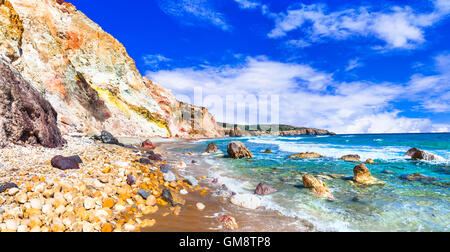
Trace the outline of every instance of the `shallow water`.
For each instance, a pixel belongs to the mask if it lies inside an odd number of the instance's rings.
[[[294,217],[313,223],[316,229],[326,231],[450,231],[450,196],[449,192],[450,180],[450,134],[389,134],[387,135],[348,135],[326,136],[270,137],[253,137],[239,138],[255,155],[254,160],[233,160],[226,158],[226,153],[205,157],[216,169],[211,169],[210,176],[219,177],[221,183],[225,183],[235,191],[241,193],[245,192],[252,193],[259,181],[278,187],[279,193],[263,197],[263,204],[267,209],[276,210],[287,216]],[[324,175],[331,174],[341,174],[347,176],[352,176],[355,163],[340,161],[340,157],[349,154],[359,154],[363,161],[371,157],[377,164],[367,165],[374,177],[388,183],[383,186],[360,186],[343,179],[330,179],[322,178],[330,188],[335,198],[334,202],[315,197],[308,189],[302,188],[302,174]],[[402,155],[413,146],[439,156],[439,160],[434,162],[412,161]],[[418,181],[412,182],[401,180],[399,176],[416,172],[439,179],[435,181]],[[310,160],[289,160],[288,156],[302,152],[316,152],[322,155],[326,158]],[[177,151],[203,152],[210,141],[200,141],[187,145]],[[214,140],[222,151],[226,152],[226,145],[234,139],[219,139]],[[267,147],[271,149],[273,154],[262,154]],[[386,175],[385,170],[393,171]]]

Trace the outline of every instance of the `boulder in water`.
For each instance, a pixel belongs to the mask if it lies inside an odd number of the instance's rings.
[[[234,159],[240,159],[249,158],[253,158],[253,156],[252,152],[248,150],[248,149],[243,143],[238,141],[235,141],[228,144],[227,151],[230,157]]]
[[[350,154],[352,155],[346,155],[341,157],[342,160],[350,162],[360,162],[360,156],[355,154]]]
[[[148,149],[152,150],[156,148],[156,146],[154,146],[152,142],[149,139],[145,140],[145,141],[141,143],[141,148]]]
[[[271,194],[277,192],[277,188],[273,187],[263,183],[260,183],[256,188],[254,192],[255,194],[260,195],[266,195]]]
[[[354,181],[360,184],[369,185],[376,185],[385,184],[385,182],[377,180],[377,179],[372,176],[369,170],[366,166],[366,165],[362,163],[354,167],[354,174],[353,181]]]
[[[206,149],[206,152],[209,153],[214,153],[219,151],[218,146],[213,142],[211,143],[209,143]]]
[[[413,148],[409,150],[403,155],[408,156],[409,156],[414,160],[421,160],[432,161],[437,159],[436,156],[430,153],[421,150],[416,148]]]
[[[303,175],[302,178],[303,182],[303,186],[306,188],[310,188],[316,195],[330,199],[334,199],[334,198],[330,190],[326,184],[322,181],[318,179],[311,175]]]
[[[376,162],[372,159],[370,158],[368,159],[367,159],[365,163],[368,164],[373,164]]]

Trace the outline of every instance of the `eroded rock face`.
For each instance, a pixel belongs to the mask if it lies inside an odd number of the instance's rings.
[[[413,160],[424,160],[431,161],[436,160],[436,156],[430,153],[421,150],[416,148],[412,148],[405,153],[406,156],[410,156]]]
[[[252,152],[248,150],[248,149],[243,143],[238,141],[234,141],[234,142],[229,143],[227,148],[227,152],[231,158],[238,159],[253,158],[253,156]]]
[[[63,134],[81,131],[97,134],[102,130],[106,130],[117,136],[127,136],[146,137],[151,136],[174,137],[223,137],[223,130],[217,126],[215,120],[206,109],[178,102],[170,92],[142,76],[136,68],[134,60],[130,58],[122,44],[104,31],[71,4],[60,0],[0,0],[0,58],[6,58],[53,106],[60,116],[59,126]]]
[[[214,153],[219,151],[218,146],[214,143],[209,143],[206,149],[206,153]]]
[[[372,176],[369,170],[366,166],[365,164],[359,164],[354,167],[354,174],[353,181],[354,181],[360,184],[369,185],[381,184],[385,184],[385,182],[377,180],[377,179]]]
[[[303,182],[303,186],[306,188],[310,188],[316,195],[330,199],[334,199],[334,198],[330,190],[326,184],[322,181],[318,179],[311,175],[303,175],[302,178]]]
[[[20,74],[9,66],[6,62],[0,60],[0,147],[3,147],[10,143],[19,144],[39,144],[45,147],[53,148],[63,146],[65,143],[57,126],[57,114],[49,102],[44,99],[28,82],[24,80]]]
[[[342,159],[342,160],[350,162],[360,162],[360,156],[355,154],[351,154],[353,155],[346,155],[340,158]]]
[[[293,155],[288,158],[290,159],[311,159],[322,158],[323,156],[317,153],[313,153],[307,152],[309,153],[302,153]]]

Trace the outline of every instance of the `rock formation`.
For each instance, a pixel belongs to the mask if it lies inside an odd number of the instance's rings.
[[[39,144],[45,147],[55,148],[64,145],[65,141],[62,137],[57,125],[57,114],[49,102],[44,99],[28,82],[24,80],[20,74],[14,70],[6,63],[0,59],[0,147],[3,147],[10,143],[21,144]]]
[[[297,127],[286,125],[235,125],[223,123],[218,123],[219,126],[225,128],[225,135],[232,137],[253,136],[285,136],[308,135],[336,135],[336,134],[327,130],[318,129],[301,127]]]
[[[253,155],[251,151],[249,151],[243,143],[238,141],[234,141],[234,142],[229,143],[227,148],[227,152],[230,157],[231,158],[238,159],[253,158]]]
[[[409,156],[414,160],[421,160],[432,161],[437,159],[436,156],[430,153],[421,150],[416,148],[413,148],[409,150],[403,155],[408,156]]]
[[[353,181],[354,181],[360,184],[368,185],[385,184],[385,182],[377,180],[377,179],[372,176],[368,168],[363,163],[354,167],[354,174]]]
[[[346,155],[342,157],[341,156],[341,160],[347,161],[350,162],[360,162],[360,156],[358,155],[353,154],[351,155]]]
[[[427,181],[425,180],[433,181],[438,180],[438,178],[432,177],[428,177],[418,173],[416,173],[412,174],[404,175],[400,176],[400,179],[410,181]]]
[[[206,149],[206,152],[209,153],[214,153],[219,151],[218,146],[213,142],[214,143],[209,143]]]
[[[288,158],[291,159],[313,159],[322,158],[323,156],[317,153],[313,153],[307,152],[309,153],[303,153],[292,155]]]
[[[117,136],[127,136],[146,137],[150,136],[175,137],[223,137],[223,130],[217,126],[215,120],[206,109],[178,102],[170,92],[139,74],[133,60],[128,55],[124,47],[114,38],[70,4],[61,0],[0,0],[0,57],[12,66],[37,90],[51,103],[60,116],[58,124],[64,134],[75,132],[96,133],[106,130]]]
[[[330,190],[326,184],[322,181],[315,178],[314,176],[310,175],[304,175],[302,176],[303,186],[306,188],[310,188],[316,195],[330,199],[334,199],[334,198]]]

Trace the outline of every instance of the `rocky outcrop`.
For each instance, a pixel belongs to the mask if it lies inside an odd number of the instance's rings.
[[[194,138],[223,136],[223,130],[217,126],[213,117],[206,109],[178,102],[170,92],[142,76],[136,68],[134,60],[130,58],[122,44],[104,31],[71,4],[60,0],[0,0],[0,57],[4,59],[20,72],[23,77],[51,103],[60,116],[58,124],[63,133],[81,132],[98,134],[101,130],[106,130],[117,136],[125,136],[146,137],[150,136]]]
[[[313,159],[322,158],[323,156],[317,153],[307,152],[309,153],[303,153],[292,155],[288,158],[291,159]]]
[[[206,153],[214,153],[219,151],[218,146],[213,142],[211,143],[209,143],[206,149]]]
[[[368,164],[373,164],[376,162],[372,159],[370,158],[368,159],[367,159],[365,163]]]
[[[229,143],[227,148],[227,152],[230,158],[237,159],[253,158],[253,156],[252,152],[248,150],[248,149],[243,143],[238,141],[234,141],[234,142]]]
[[[330,199],[334,199],[334,198],[330,190],[326,184],[320,180],[311,175],[304,175],[302,176],[303,186],[306,188],[310,188],[316,195]]]
[[[10,67],[7,63],[0,59],[0,147],[4,147],[10,143],[19,144],[37,144],[51,148],[59,147],[65,144],[65,140],[62,137],[57,125],[57,114],[49,102],[44,99],[19,73]]]
[[[360,164],[354,167],[354,174],[353,181],[360,184],[368,185],[385,184],[385,182],[377,180],[377,179],[372,176],[369,170],[365,165],[366,164]]]
[[[361,159],[359,155],[353,154],[351,155],[346,155],[341,157],[341,161],[342,160],[350,162],[360,162],[360,158]]]
[[[413,148],[409,150],[403,155],[408,156],[409,156],[414,160],[421,160],[432,161],[437,159],[436,156],[430,153],[421,150],[416,148]]]
[[[285,136],[308,135],[336,135],[336,134],[327,130],[317,129],[311,128],[297,127],[285,125],[234,125],[223,123],[219,123],[219,126],[225,128],[225,135],[232,137],[255,136]]]
[[[263,183],[259,183],[254,192],[257,195],[266,195],[271,194],[277,192],[277,188],[273,187]]]

